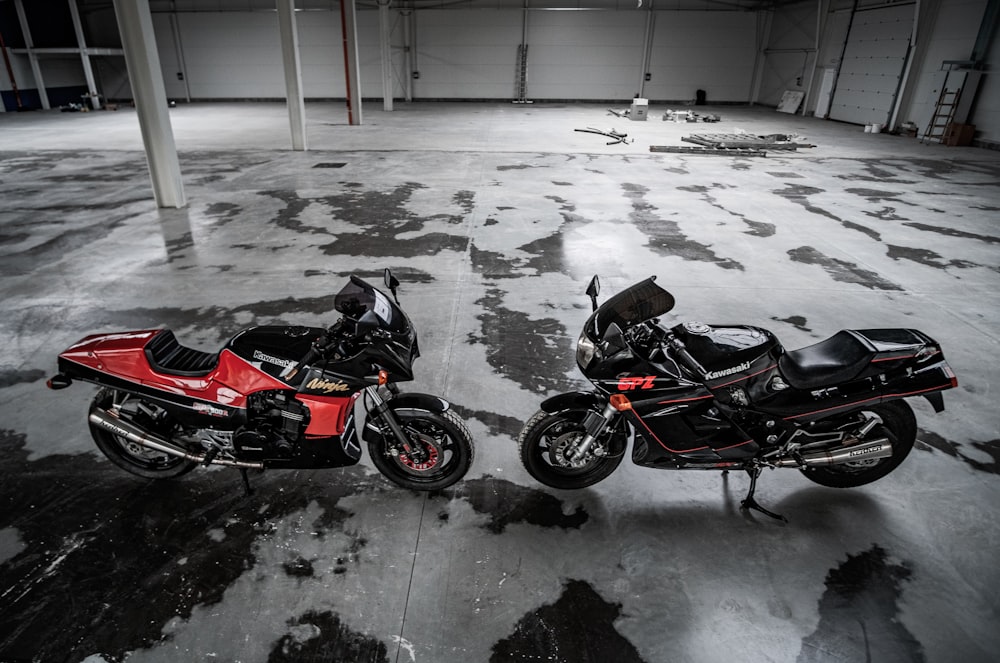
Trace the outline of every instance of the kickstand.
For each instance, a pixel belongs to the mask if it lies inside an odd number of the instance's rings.
[[[746,470],[752,480],[746,497],[741,503],[741,509],[746,510],[755,510],[777,520],[787,523],[789,519],[779,514],[777,514],[761,506],[755,499],[754,495],[756,488],[757,479],[761,472],[761,466],[755,465],[751,468],[747,468]]]
[[[254,492],[250,485],[248,476],[248,472],[246,468],[240,468],[240,470],[243,481],[245,492],[245,497],[250,497]]]

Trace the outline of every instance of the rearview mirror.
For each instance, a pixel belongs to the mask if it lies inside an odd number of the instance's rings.
[[[397,293],[397,289],[400,283],[398,279],[392,274],[390,268],[385,268],[384,273],[384,282],[386,287],[390,290],[397,305],[399,305]]]
[[[586,294],[590,297],[592,304],[592,310],[596,311],[598,307],[597,300],[600,290],[600,284],[598,276],[594,274],[586,290]]]

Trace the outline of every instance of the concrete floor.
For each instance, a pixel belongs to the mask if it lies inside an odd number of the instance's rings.
[[[421,104],[365,107],[365,126],[347,127],[342,104],[308,104],[310,152],[291,152],[283,104],[182,105],[171,111],[189,205],[178,211],[154,206],[134,112],[0,114],[0,334],[0,661],[196,661],[587,662],[996,661],[1000,612],[1000,417],[996,405],[1000,327],[1000,152],[939,146],[761,109],[718,107],[723,123],[669,124],[655,105],[646,123],[617,118],[600,105]],[[605,482],[580,492],[551,491],[534,482],[521,467],[513,439],[544,396],[584,385],[572,359],[573,344],[589,309],[583,287],[596,272],[607,295],[652,274],[676,295],[675,319],[764,325],[791,348],[809,344],[846,327],[916,327],[939,340],[960,380],[941,414],[914,400],[920,430],[917,448],[898,470],[878,483],[851,490],[822,489],[792,470],[765,473],[757,498],[790,519],[787,525],[737,508],[748,484],[744,476],[645,470],[626,463]],[[477,458],[464,483],[438,496],[393,489],[369,464],[335,471],[273,471],[253,479],[258,492],[247,499],[234,470],[202,470],[166,484],[140,480],[113,467],[90,442],[85,411],[95,389],[83,384],[55,393],[43,387],[59,351],[87,333],[169,325],[187,344],[214,351],[236,330],[255,323],[329,324],[336,318],[327,301],[352,271],[372,275],[388,265],[403,280],[400,297],[422,336],[416,381],[403,388],[440,394],[453,402],[476,437]],[[732,133],[740,129],[756,134],[793,133],[817,147],[760,158],[650,153],[649,145],[678,145],[689,133]],[[625,130],[634,143],[609,145],[583,127]]]

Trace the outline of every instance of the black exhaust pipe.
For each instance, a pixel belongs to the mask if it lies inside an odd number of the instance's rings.
[[[47,387],[53,390],[59,390],[71,386],[73,380],[68,376],[60,373],[48,379],[46,383]]]

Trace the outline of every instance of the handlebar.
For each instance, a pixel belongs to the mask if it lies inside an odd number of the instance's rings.
[[[687,368],[693,372],[700,378],[708,373],[701,365],[688,351],[683,342],[670,332],[664,331],[664,339],[677,356]]]

